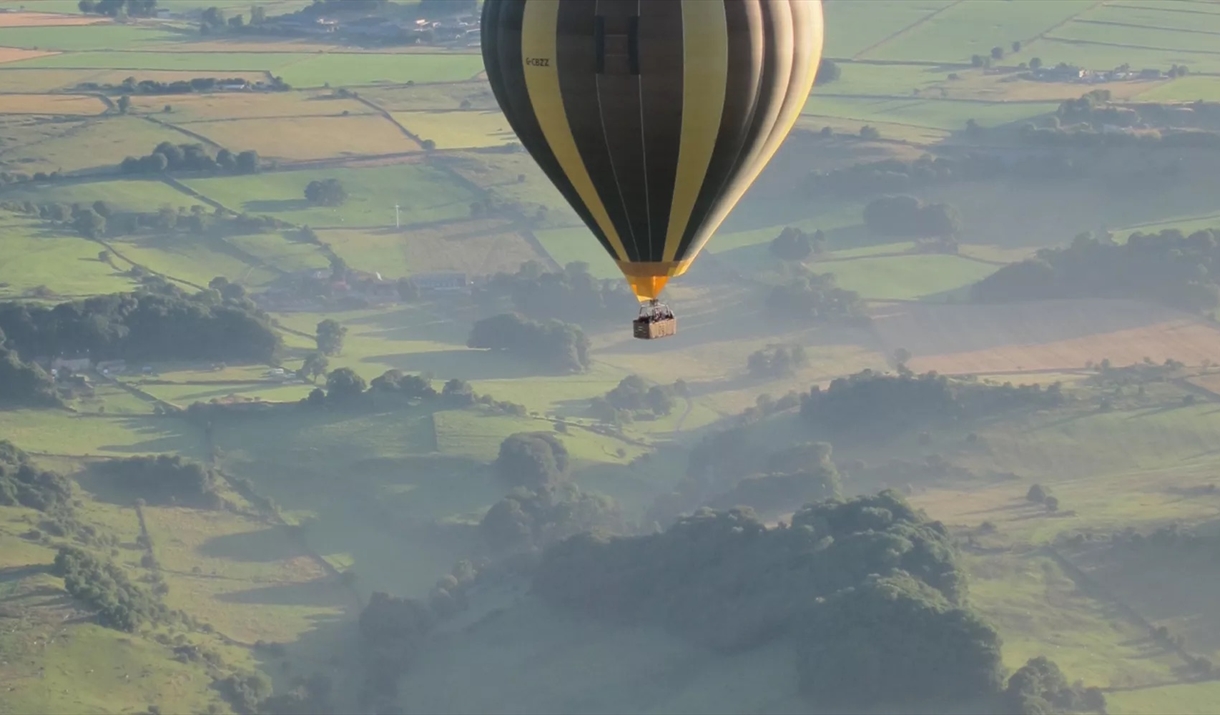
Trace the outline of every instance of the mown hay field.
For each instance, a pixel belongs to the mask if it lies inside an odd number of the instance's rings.
[[[1,94],[0,99],[0,114],[73,115],[89,116],[102,114],[108,107],[99,97],[81,95],[29,94]]]
[[[933,370],[946,374],[1071,369],[1108,359],[1116,366],[1130,365],[1150,358],[1158,363],[1170,358],[1192,365],[1220,360],[1220,329],[1202,319],[1174,310],[1130,300],[1074,300],[992,305],[932,305],[910,304],[886,307],[875,315],[872,326],[888,352],[900,347],[911,351],[910,368],[918,372]]]
[[[20,11],[14,12],[0,13],[0,28],[31,27],[57,27],[104,24],[111,22],[108,18],[96,16],[70,15],[42,12],[29,12]]]
[[[372,114],[374,110],[356,100],[303,92],[263,92],[236,91],[203,94],[132,96],[132,107],[135,112],[162,113],[165,105],[172,106],[172,112],[160,119],[178,124],[225,120],[253,119],[257,118],[296,119],[319,116],[362,115]],[[134,76],[141,80],[146,79],[142,73]],[[228,75],[216,79],[237,78]]]
[[[390,122],[377,115],[351,116],[317,116],[240,119],[190,123],[183,126],[217,144],[235,151],[253,149],[263,157],[288,161],[305,161],[352,156],[364,156],[421,151],[421,147]]]
[[[422,140],[432,140],[438,149],[457,149],[501,146],[518,141],[503,114],[497,110],[476,111],[472,110],[460,111],[424,111],[396,112],[392,115],[397,121]]]
[[[42,137],[32,136],[31,130],[39,127],[23,127],[13,145],[3,156],[26,172],[61,170],[67,172],[84,169],[103,168],[109,170],[117,168],[123,159],[129,156],[145,156],[162,141],[178,144],[195,142],[192,138],[171,129],[153,124],[136,117],[109,115],[104,117],[84,119],[76,122],[58,122],[45,126],[54,133]],[[44,189],[53,196],[57,189]],[[32,123],[39,122],[39,118],[27,118]],[[150,187],[149,191],[155,194],[158,190]],[[106,186],[100,182],[95,186]]]

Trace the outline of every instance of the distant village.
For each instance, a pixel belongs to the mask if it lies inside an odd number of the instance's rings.
[[[1186,68],[1175,66],[1167,73],[1155,68],[1133,70],[1126,64],[1111,70],[1092,70],[1062,63],[1053,67],[1040,67],[1031,69],[1020,76],[1034,81],[1087,84],[1094,84],[1120,81],[1155,80],[1171,77],[1186,73]]]

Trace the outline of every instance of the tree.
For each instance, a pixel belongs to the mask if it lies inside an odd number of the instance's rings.
[[[551,433],[519,433],[511,435],[502,442],[494,467],[498,476],[510,486],[534,489],[556,482],[566,475],[569,459],[567,450],[561,441]]]
[[[127,114],[131,105],[131,101],[130,97],[126,95],[121,95],[117,101],[117,108],[121,114]]]
[[[326,393],[328,400],[333,400],[337,402],[350,402],[362,395],[367,387],[365,380],[349,368],[339,368],[327,374]]]
[[[316,343],[318,351],[327,356],[337,355],[341,353],[345,336],[348,329],[333,319],[325,319],[316,326]]]
[[[881,136],[879,130],[870,125],[863,125],[859,131],[859,135],[862,139],[872,141],[878,140]]]
[[[819,85],[837,81],[841,75],[841,68],[832,60],[826,58],[822,58],[817,69],[815,80],[815,84]]]
[[[1021,51],[1022,45],[1021,41],[1013,41],[1011,44],[1011,49],[1013,53],[1018,53]]]
[[[256,5],[251,7],[250,12],[250,25],[257,25],[263,23],[266,19],[266,9]]]
[[[311,181],[307,186],[304,193],[306,200],[311,204],[319,206],[339,206],[346,202],[348,195],[341,183],[336,179],[331,178]]]
[[[913,357],[908,349],[901,347],[899,347],[894,350],[893,355],[895,364],[900,367],[905,367],[907,362]]]
[[[1001,60],[1004,56],[1004,51],[1002,47],[998,46],[992,48],[990,54],[993,60]]]
[[[1043,61],[1038,57],[1032,57],[1029,62],[1029,67],[1034,70],[1040,69],[1043,65]]]
[[[257,173],[260,168],[260,159],[258,153],[252,150],[247,150],[238,154],[236,158],[236,167],[238,172],[244,174]]]
[[[301,374],[316,383],[318,377],[325,375],[329,366],[329,362],[326,356],[320,352],[313,352],[306,356],[301,369]]]
[[[1034,484],[1029,489],[1026,496],[1027,501],[1034,503],[1044,503],[1049,495],[1045,489],[1039,484]]]

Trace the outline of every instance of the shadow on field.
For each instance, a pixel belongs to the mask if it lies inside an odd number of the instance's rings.
[[[243,210],[247,212],[260,213],[274,213],[292,211],[300,211],[312,208],[312,205],[306,199],[280,199],[276,200],[255,200],[243,202]]]
[[[199,553],[208,557],[243,562],[275,562],[286,561],[301,556],[301,550],[287,538],[283,527],[274,527],[259,531],[247,532],[212,537],[199,547]]]
[[[327,578],[303,583],[283,583],[240,591],[231,591],[215,596],[215,600],[223,602],[250,605],[279,605],[325,607],[350,601],[350,594],[333,579]]]
[[[535,365],[510,355],[487,350],[456,349],[411,353],[376,355],[363,358],[363,363],[384,364],[406,372],[430,372],[439,379],[458,378],[469,380],[511,379],[563,374],[548,370],[545,366]]]

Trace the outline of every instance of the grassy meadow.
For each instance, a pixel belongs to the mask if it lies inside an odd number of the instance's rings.
[[[466,347],[471,325],[485,310],[466,297],[427,293],[415,302],[287,300],[268,311],[286,345],[279,365],[133,362],[61,409],[0,409],[0,435],[74,480],[81,520],[115,539],[95,548],[139,580],[165,582],[164,603],[197,621],[127,634],[95,625],[48,569],[63,538],[40,532],[43,514],[0,506],[0,712],[224,712],[235,709],[210,685],[218,670],[173,651],[194,644],[216,653],[224,673],[259,669],[284,693],[295,676],[322,671],[335,680],[336,703],[352,710],[361,678],[352,622],[374,591],[422,598],[458,561],[483,552],[477,524],[506,491],[491,466],[505,437],[517,432],[550,431],[570,450],[577,485],[615,498],[633,522],[683,477],[688,449],[770,395],[775,398],[866,369],[892,370],[895,349],[909,350],[911,369],[1014,384],[1061,382],[1076,399],[1060,410],[905,437],[879,447],[834,446],[836,459],[925,461],[940,456],[975,476],[890,485],[962,536],[972,598],[1002,634],[1009,668],[1046,653],[1072,678],[1105,689],[1110,713],[1206,712],[1220,695],[1216,681],[1191,682],[1180,655],[1153,642],[1141,620],[1189,634],[1185,652],[1220,658],[1210,605],[1188,598],[1160,600],[1141,566],[1061,545],[1073,534],[1213,523],[1220,499],[1206,491],[1218,465],[1220,332],[1213,319],[1131,301],[1071,301],[1003,306],[965,305],[967,287],[1004,266],[1103,226],[1121,240],[1132,232],[1220,226],[1213,179],[1135,194],[1083,182],[962,181],[911,190],[922,200],[956,205],[963,219],[957,255],[920,253],[909,237],[871,236],[861,217],[868,198],[805,198],[797,189],[808,171],[977,149],[1022,155],[1015,128],[1046,121],[1092,86],[1018,79],[1019,64],[1069,62],[1092,70],[1190,67],[1186,76],[1105,84],[1117,101],[1179,104],[1220,99],[1220,4],[1182,0],[971,0],[833,1],[826,6],[826,49],[842,76],[814,88],[793,135],[695,263],[666,293],[682,332],[659,345],[631,339],[628,315],[583,326],[592,347],[589,370],[561,376],[517,356]],[[551,266],[584,261],[594,277],[622,281],[621,272],[517,142],[489,92],[477,47],[345,46],[327,36],[200,35],[197,13],[214,5],[230,16],[250,12],[248,0],[173,3],[170,18],[82,24],[75,0],[44,0],[34,13],[0,13],[0,172],[45,180],[4,179],[0,204],[107,205],[112,212],[243,214],[282,222],[263,231],[148,230],[86,238],[71,223],[0,211],[0,299],[51,303],[136,289],[147,271],[192,292],[223,276],[258,298],[337,263],[389,280],[457,270],[477,281],[532,260]],[[651,630],[619,631],[563,619],[527,603],[451,641],[401,684],[407,711],[517,706],[542,710],[761,711],[790,704],[789,659],[777,652],[715,657]],[[525,407],[524,413],[420,404],[364,411],[300,406],[317,384],[270,373],[300,369],[323,319],[337,319],[349,332],[328,369],[349,368],[368,381],[391,369],[469,382],[476,392]],[[767,293],[786,273],[768,245],[787,226],[826,234],[825,251],[804,262],[859,295],[871,324],[851,327],[792,322],[766,312]],[[97,461],[156,454],[179,455],[219,469],[228,511],[155,503],[140,508],[96,475]],[[243,176],[195,171],[135,177],[116,171],[123,158],[144,156],[162,142],[259,153],[260,172]],[[634,373],[653,384],[688,383],[670,413],[608,429],[589,414],[589,403]],[[128,78],[169,82],[205,77],[287,82],[288,91],[132,94],[126,113],[114,88]],[[1110,358],[1115,365],[1181,359],[1191,375],[1142,388],[1092,388],[1089,364]],[[807,361],[784,376],[751,376],[749,355],[780,344],[804,347]],[[776,448],[813,437],[792,412],[761,420],[750,432]],[[231,415],[206,427],[173,411],[211,402],[267,402],[266,411]],[[340,206],[313,205],[304,196],[309,182],[336,179],[349,196]],[[1024,500],[1033,482],[1049,487],[1062,504],[1054,515]],[[260,2],[269,16],[305,8],[307,0]],[[453,685],[495,667],[499,680],[474,688]],[[1209,156],[1173,158],[1203,176]],[[848,494],[880,487],[844,478]],[[971,66],[999,49],[991,68]],[[675,690],[657,672],[684,678]],[[1186,579],[1167,565],[1161,580]],[[1136,159],[1114,159],[1115,175]]]

